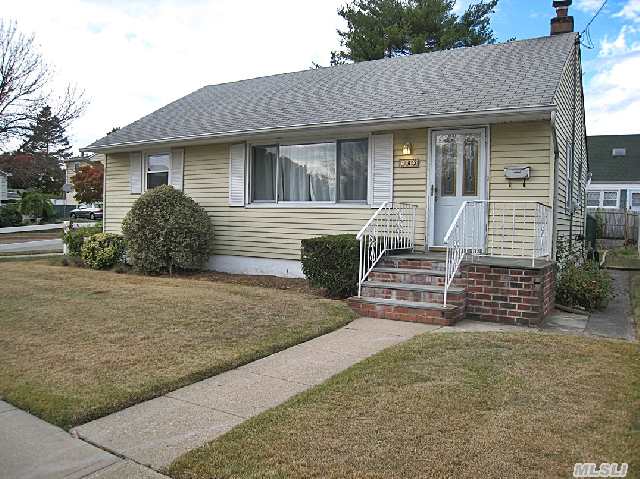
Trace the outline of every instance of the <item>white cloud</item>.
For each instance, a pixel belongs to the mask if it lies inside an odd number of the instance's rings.
[[[582,11],[591,13],[597,11],[603,3],[603,0],[579,0],[575,3],[575,7]]]
[[[23,0],[19,2],[3,2],[3,17],[16,19],[21,30],[27,33],[33,32],[44,56],[55,69],[59,83],[73,82],[85,89],[92,103],[84,116],[74,124],[70,134],[75,148],[81,147],[102,136],[114,126],[123,126],[180,97],[205,85],[309,68],[313,61],[328,65],[331,50],[338,47],[337,28],[341,26],[337,10],[343,0],[324,0],[320,2],[241,0],[146,0],[105,2],[96,0]]]
[[[621,55],[640,50],[640,41],[634,41],[628,42],[627,37],[635,34],[639,31],[633,27],[628,25],[624,25],[615,39],[610,41],[607,34],[601,41],[599,55],[602,57],[607,57]]]
[[[585,86],[585,93],[587,128],[588,134],[621,134],[640,133],[640,128],[638,122],[638,112],[640,112],[640,84],[637,80],[640,76],[640,52],[636,51],[619,57],[602,59],[596,64],[597,72]]]
[[[614,15],[614,17],[618,17],[626,19],[632,21],[640,23],[640,0],[628,0],[624,7],[619,12]]]

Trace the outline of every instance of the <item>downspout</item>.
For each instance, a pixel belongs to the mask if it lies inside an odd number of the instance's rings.
[[[556,258],[557,248],[557,231],[559,194],[558,196],[559,180],[558,170],[559,150],[556,129],[556,119],[557,115],[556,111],[551,111],[551,127],[553,147],[553,160],[554,164],[553,175],[553,199],[552,203],[553,211],[553,229],[552,233],[553,237],[552,246],[552,258]]]
[[[107,190],[106,186],[107,172],[108,154],[105,154],[105,157],[103,171],[103,204],[102,208],[103,212],[102,223],[102,232],[105,233],[106,231],[106,221],[107,213],[106,206],[107,206],[106,202]]]

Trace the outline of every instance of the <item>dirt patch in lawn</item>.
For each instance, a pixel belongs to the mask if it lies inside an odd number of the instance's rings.
[[[244,477],[401,478],[418,477],[493,478],[516,477],[571,477],[575,462],[628,462],[633,475],[640,465],[640,390],[640,359],[638,344],[536,333],[506,334],[432,333],[387,350],[355,366],[325,383],[243,424],[208,445],[188,453],[170,467],[169,474],[179,479]]]
[[[44,261],[30,261],[28,269],[23,262],[3,262],[0,272],[0,397],[55,424],[68,428],[243,364],[340,327],[353,319],[354,315],[343,303],[324,299],[300,292],[183,278],[149,277],[53,266]]]

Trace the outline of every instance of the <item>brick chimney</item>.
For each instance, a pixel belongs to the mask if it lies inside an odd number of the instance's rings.
[[[551,35],[555,35],[560,34],[574,32],[574,21],[573,17],[568,15],[569,6],[572,4],[572,0],[553,0],[553,6],[556,10],[556,17],[551,19]]]

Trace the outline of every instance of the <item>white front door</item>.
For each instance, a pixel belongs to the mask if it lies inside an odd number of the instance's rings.
[[[486,138],[485,129],[466,129],[460,130],[432,131],[431,144],[431,180],[430,190],[431,194],[431,212],[430,216],[431,246],[444,246],[444,238],[461,206],[464,201],[485,199],[486,182]]]

